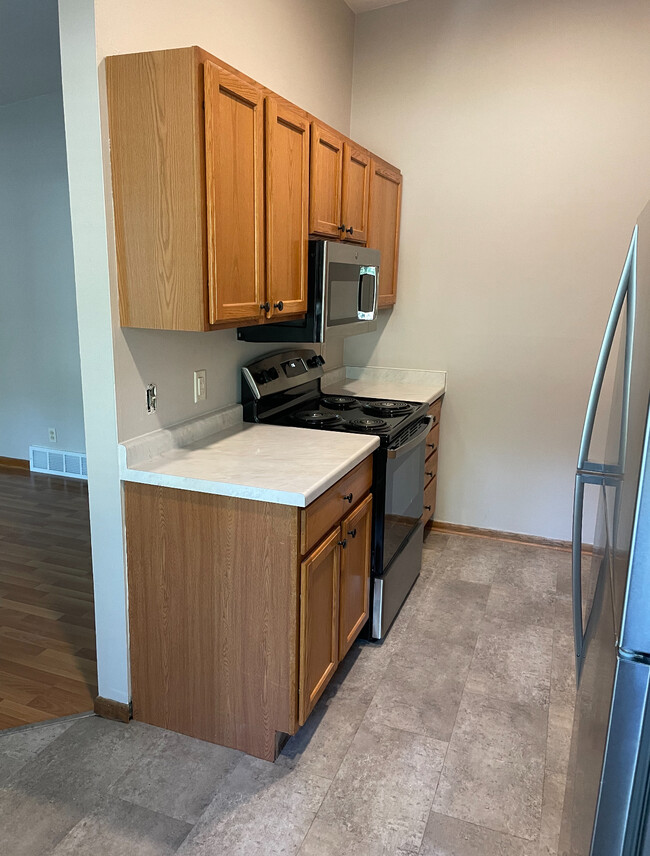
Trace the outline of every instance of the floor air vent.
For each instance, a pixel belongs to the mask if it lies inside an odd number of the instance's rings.
[[[55,450],[30,445],[30,471],[83,479],[87,479],[86,454]]]

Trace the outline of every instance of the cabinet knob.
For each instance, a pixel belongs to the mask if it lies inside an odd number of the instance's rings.
[[[345,548],[347,544],[347,539],[344,539],[337,542],[340,547]]]
[[[345,495],[341,498],[344,500],[346,500],[351,504],[353,500],[353,495],[354,494],[350,493]]]
[[[347,534],[348,535],[352,538],[355,538],[357,533],[357,529],[355,528],[353,529],[348,531]]]
[[[348,227],[350,228],[345,229],[345,232],[350,234],[351,235],[352,235],[354,230],[353,227]]]
[[[338,230],[342,232],[343,231],[345,231],[345,224],[341,224],[340,226],[339,224]]]
[[[425,471],[425,475],[431,478],[433,477],[434,473],[429,471]]]
[[[435,451],[436,447],[436,444],[434,443],[426,443],[427,447],[430,448]]]
[[[267,300],[267,302],[260,304],[260,309],[267,312],[270,310],[270,304]]]
[[[276,303],[273,304],[274,308],[278,309],[278,311],[282,311],[284,307],[283,300],[282,302],[281,300]]]
[[[424,508],[425,510],[430,511],[431,511],[431,505],[425,505]]]

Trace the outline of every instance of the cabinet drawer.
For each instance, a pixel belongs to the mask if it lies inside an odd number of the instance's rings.
[[[431,457],[435,453],[437,453],[439,442],[440,425],[438,423],[432,428],[427,436],[425,456],[427,458]]]
[[[301,554],[305,555],[333,526],[337,525],[341,519],[354,505],[358,503],[371,488],[372,480],[372,455],[370,455],[306,508],[301,510]]]
[[[436,450],[425,462],[424,470],[425,470],[424,484],[427,485],[429,481],[437,475],[438,459],[438,453]]]
[[[432,429],[439,424],[440,420],[442,403],[442,398],[441,398],[431,404],[428,410],[428,414],[433,417]]]
[[[426,485],[424,491],[424,504],[422,519],[425,524],[435,513],[437,481],[437,476],[434,476]]]

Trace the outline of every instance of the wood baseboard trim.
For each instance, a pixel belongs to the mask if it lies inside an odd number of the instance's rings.
[[[101,717],[122,722],[128,722],[132,717],[132,707],[131,703],[121,703],[114,700],[108,699],[98,696],[94,702],[94,710],[95,714]]]
[[[429,521],[425,530],[437,532],[441,534],[456,534],[477,537],[489,538],[497,540],[521,543],[567,551],[571,550],[571,542],[562,540],[552,539],[537,536],[494,530],[436,521]],[[591,551],[591,545],[583,545],[583,549],[586,553]]]
[[[30,464],[29,460],[19,459],[0,456],[0,468],[9,469],[17,469],[30,471]]]

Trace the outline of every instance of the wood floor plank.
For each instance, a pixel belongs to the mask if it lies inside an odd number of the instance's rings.
[[[87,485],[83,481],[35,474],[25,470],[0,468],[0,729],[90,710],[97,692],[93,594]]]

